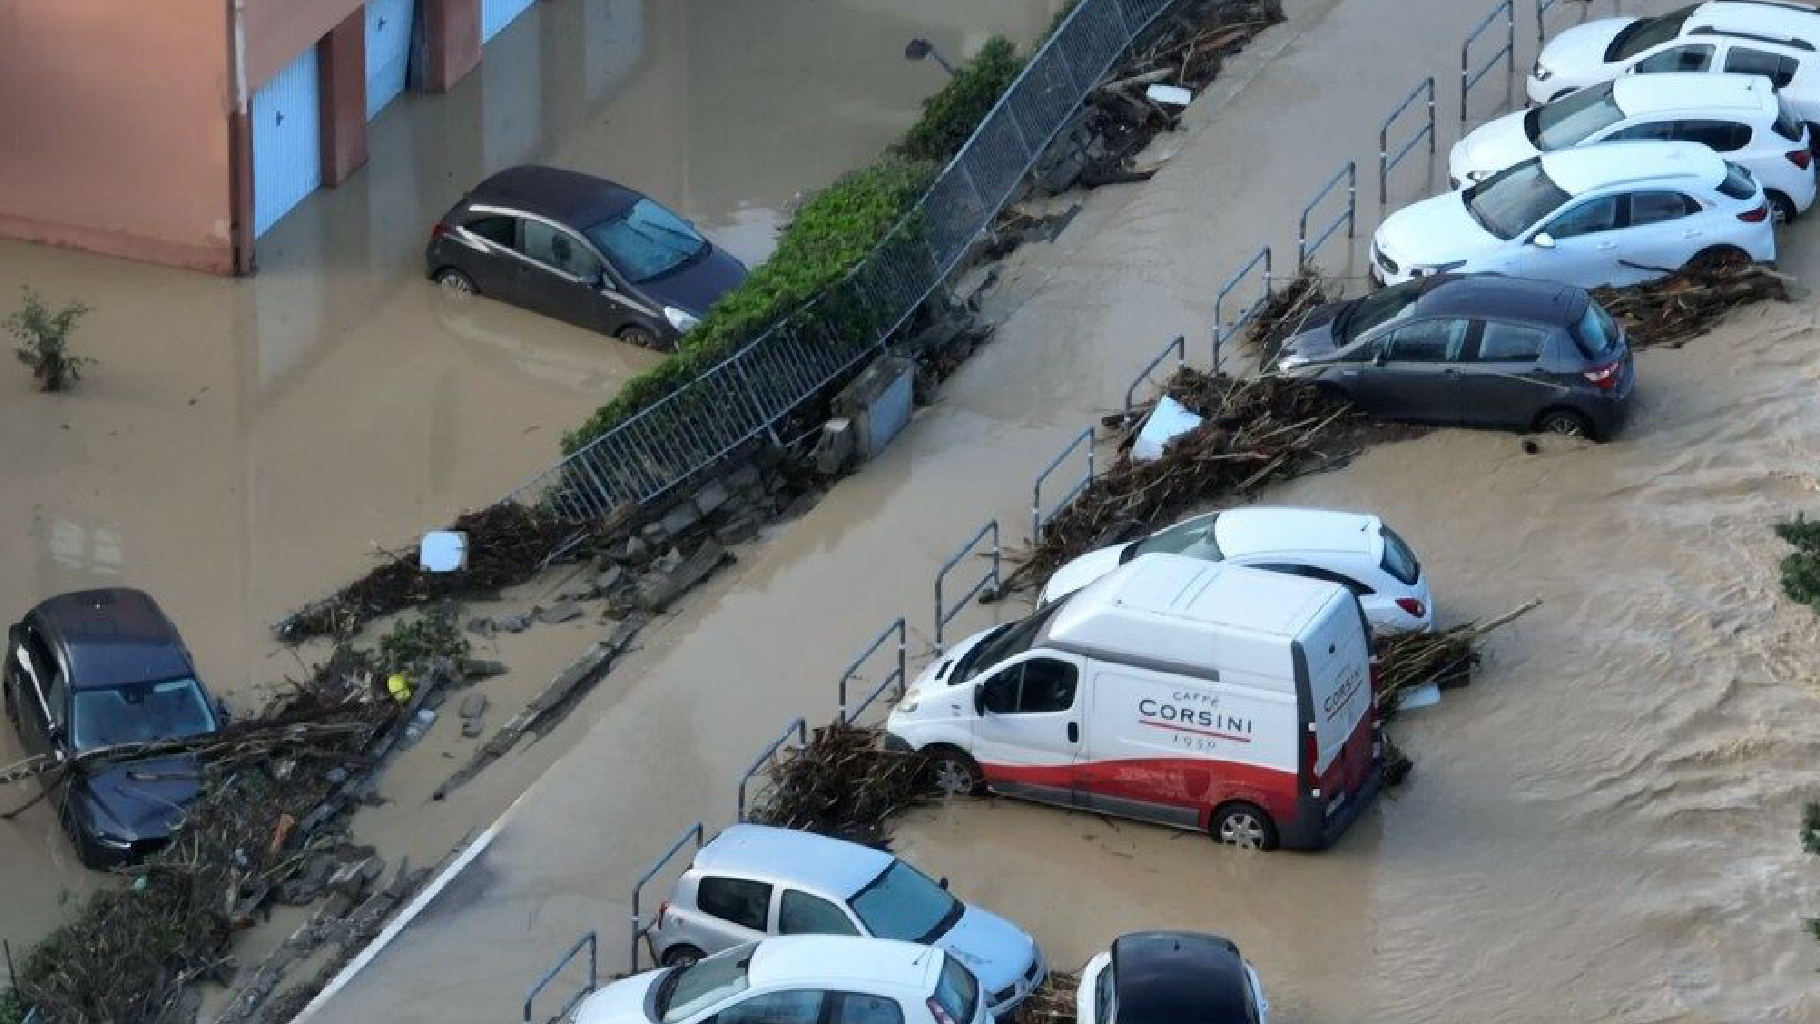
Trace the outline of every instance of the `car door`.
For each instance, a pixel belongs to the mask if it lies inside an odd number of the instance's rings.
[[[1681,192],[1665,189],[1631,192],[1626,198],[1628,209],[1625,227],[1619,232],[1621,256],[1613,283],[1623,285],[1653,278],[1678,269],[1707,244],[1705,237],[1707,227],[1697,215],[1703,208],[1699,202]]]
[[[459,238],[462,255],[459,268],[470,277],[481,294],[514,303],[520,302],[517,294],[518,278],[523,265],[517,250],[519,218],[501,212],[477,210],[470,213],[460,226]]]
[[[847,935],[865,935],[847,909],[827,899],[796,889],[784,888],[779,896],[776,924],[772,932],[779,935],[814,934]]]
[[[1472,322],[1464,318],[1427,318],[1389,328],[1377,340],[1373,360],[1340,366],[1333,371],[1333,380],[1367,411],[1378,416],[1422,422],[1448,422],[1453,413],[1452,393],[1455,382],[1451,361],[1456,358],[1469,332]]]
[[[1557,391],[1536,369],[1551,332],[1545,328],[1499,320],[1484,320],[1473,345],[1469,346],[1461,363],[1459,402],[1462,425],[1521,429],[1528,428],[1535,415]]]
[[[60,667],[39,630],[29,624],[18,631],[19,642],[11,653],[12,666],[19,674],[19,730],[23,747],[29,755],[40,756],[53,754],[58,746],[57,734],[62,727],[66,714],[67,687],[63,680]]]
[[[1798,57],[1763,50],[1739,43],[1731,43],[1722,58],[1722,69],[1727,72],[1760,75],[1769,78],[1776,89],[1782,89],[1792,82],[1800,70],[1801,62]]]
[[[1642,74],[1672,72],[1705,72],[1712,66],[1715,49],[1713,45],[1706,42],[1672,45],[1638,61],[1631,66],[1628,72]]]
[[[819,989],[791,988],[744,994],[711,1015],[700,1020],[702,1024],[820,1024],[829,993]]]
[[[1082,665],[1076,660],[1043,651],[1007,665],[978,684],[974,752],[987,781],[998,791],[1056,803],[1071,804],[1075,801],[1081,726],[1079,690]]]
[[[906,1024],[904,1010],[897,999],[888,996],[853,992],[836,992],[829,995],[831,1001],[827,1011],[827,1024]]]
[[[526,306],[566,322],[589,329],[611,331],[615,320],[602,287],[605,265],[592,246],[576,234],[551,222],[538,219],[525,219],[522,226],[521,251],[530,264],[523,278]]]
[[[1619,274],[1621,210],[1620,196],[1602,195],[1587,198],[1571,205],[1552,217],[1531,235],[1517,266],[1512,268],[1517,274],[1590,288],[1613,281]]]
[[[697,881],[696,908],[687,937],[688,941],[710,954],[737,945],[766,937],[772,916],[773,885],[756,880],[718,875],[704,875]]]

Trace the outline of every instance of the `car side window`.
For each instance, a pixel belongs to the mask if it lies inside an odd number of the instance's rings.
[[[803,989],[771,992],[751,997],[726,1008],[715,1015],[716,1024],[818,1024],[826,994],[820,990]]]
[[[1545,229],[1556,241],[1614,229],[1617,224],[1618,201],[1616,196],[1604,196],[1588,200],[1577,205],[1554,218]]]
[[[585,281],[591,280],[601,272],[601,264],[573,234],[540,221],[526,220],[523,225],[523,251],[526,256]]]
[[[56,728],[63,726],[67,707],[68,692],[67,681],[58,662],[41,636],[35,629],[26,634],[26,647],[36,675],[51,727]]]
[[[1068,710],[1074,704],[1077,675],[1076,667],[1067,662],[1045,658],[1033,658],[998,674],[984,684],[983,705],[986,711],[996,714],[1049,713]]]
[[[1358,597],[1370,596],[1376,593],[1373,587],[1348,576],[1319,567],[1300,563],[1270,563],[1264,564],[1252,563],[1251,567],[1337,584],[1346,588]]]
[[[832,902],[797,890],[785,889],[780,901],[778,935],[813,934],[856,935],[859,933],[845,912]]]
[[[1657,121],[1632,125],[1606,136],[1602,141],[1662,141],[1671,138],[1675,123],[1671,121]]]
[[[1114,1008],[1115,994],[1112,969],[1109,965],[1100,972],[1096,982],[1095,999],[1095,1021],[1091,1024],[1111,1024],[1114,1018]]]
[[[1387,360],[1403,362],[1444,362],[1456,358],[1470,326],[1470,322],[1463,319],[1429,319],[1404,326],[1389,333],[1384,342]]]
[[[772,887],[768,884],[749,880],[712,876],[700,878],[697,895],[697,905],[703,912],[741,926],[761,932],[766,930]]]
[[[830,1019],[830,1024],[903,1024],[904,1018],[902,1009],[895,999],[885,996],[857,993],[843,992],[832,995],[837,1001]]]
[[[1671,47],[1634,64],[1636,73],[1685,72],[1705,72],[1711,64],[1714,49],[1709,43]]]
[[[496,244],[509,249],[516,246],[517,219],[506,216],[485,216],[466,221],[461,227],[467,231]]]
[[[1735,122],[1716,120],[1681,120],[1674,123],[1671,140],[1696,142],[1720,152],[1731,152],[1741,149],[1750,142],[1751,130],[1748,125]]]
[[[1724,70],[1730,72],[1763,75],[1768,77],[1777,88],[1785,87],[1794,79],[1799,67],[1799,62],[1796,58],[1735,45],[1730,50],[1724,62]]]
[[[1630,195],[1629,226],[1634,227],[1678,219],[1699,208],[1680,192],[1658,190],[1638,192]]]
[[[1509,362],[1516,361],[1533,362],[1539,358],[1549,334],[1547,330],[1487,320],[1481,333],[1477,357],[1478,362]]]

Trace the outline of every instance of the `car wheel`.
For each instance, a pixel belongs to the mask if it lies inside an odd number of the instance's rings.
[[[662,966],[669,967],[687,966],[695,963],[703,958],[703,951],[693,946],[685,944],[678,944],[667,949],[662,956]]]
[[[943,796],[972,795],[980,791],[983,781],[983,776],[977,762],[964,752],[952,747],[939,747],[928,751],[925,777],[930,786]]]
[[[1715,246],[1699,251],[1684,264],[1683,270],[1706,271],[1752,262],[1749,254],[1735,246]]]
[[[1220,843],[1246,849],[1270,850],[1275,848],[1278,840],[1275,826],[1268,814],[1254,804],[1240,802],[1224,805],[1215,811],[1210,830],[1212,837]]]
[[[1574,410],[1568,409],[1552,409],[1544,412],[1537,419],[1537,432],[1567,437],[1592,437],[1592,430],[1590,422],[1586,416]]]
[[[638,347],[655,350],[661,348],[654,332],[642,326],[628,326],[620,329],[615,336],[620,340]]]
[[[471,278],[461,271],[454,268],[443,268],[437,272],[434,279],[437,283],[450,292],[465,295],[478,294],[478,289]]]
[[[1792,199],[1782,192],[1773,190],[1767,192],[1767,197],[1771,207],[1773,222],[1777,224],[1791,224],[1798,218],[1799,213]]]

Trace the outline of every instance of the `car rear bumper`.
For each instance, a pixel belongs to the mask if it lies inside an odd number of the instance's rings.
[[[1382,774],[1381,738],[1374,740],[1374,754],[1368,770],[1359,785],[1345,795],[1336,806],[1326,799],[1305,795],[1298,801],[1298,813],[1294,821],[1279,824],[1279,844],[1287,849],[1320,850],[1332,845],[1352,824],[1381,788]]]

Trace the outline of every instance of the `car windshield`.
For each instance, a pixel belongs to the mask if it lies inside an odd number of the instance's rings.
[[[1597,301],[1589,301],[1587,310],[1573,326],[1570,331],[1583,355],[1590,360],[1602,360],[1610,354],[1618,343],[1620,332],[1613,320]]]
[[[633,283],[646,281],[668,272],[700,252],[708,243],[688,222],[649,198],[639,200],[623,214],[590,227],[584,232]]]
[[[895,861],[849,901],[853,910],[874,937],[914,942],[928,942],[940,935],[959,916],[963,908],[959,901],[936,883],[901,861]]]
[[[1384,544],[1384,550],[1381,562],[1381,568],[1405,584],[1413,585],[1420,579],[1420,565],[1414,554],[1398,535],[1387,526],[1380,529]]]
[[[1421,295],[1425,280],[1416,279],[1383,288],[1351,303],[1336,319],[1335,332],[1341,345],[1348,343],[1375,327],[1403,315]]]
[[[1524,120],[1526,135],[1538,150],[1550,151],[1578,145],[1594,133],[1619,122],[1625,115],[1614,99],[1612,83],[1604,83],[1572,94],[1566,98],[1543,105],[1528,112]]]
[[[1673,40],[1679,36],[1683,24],[1691,15],[1698,5],[1691,5],[1665,15],[1638,19],[1619,31],[1608,47],[1603,59],[1608,63],[1626,60],[1656,46]]]
[[[1567,202],[1570,197],[1547,176],[1539,158],[1515,165],[1465,190],[1464,201],[1469,211],[1481,226],[1500,239],[1512,239]]]
[[[78,751],[117,745],[181,739],[210,733],[216,726],[207,699],[196,680],[187,678],[74,691],[70,737]]]
[[[1214,534],[1218,513],[1193,518],[1167,528],[1129,545],[1121,554],[1121,564],[1129,562],[1142,555],[1156,553],[1184,555],[1210,561],[1219,561],[1223,556]]]
[[[973,1020],[979,996],[979,986],[975,977],[952,956],[945,956],[944,964],[931,997],[942,1007],[950,1021],[964,1023]]]
[[[1044,606],[1024,619],[995,630],[959,660],[950,679],[950,685],[958,685],[975,675],[981,670],[1030,649],[1046,624],[1067,601],[1069,597],[1064,597]]]
[[[691,965],[675,969],[658,983],[655,1006],[660,1021],[666,1024],[688,1018],[748,988],[748,968],[757,943],[748,943],[702,959]]]

